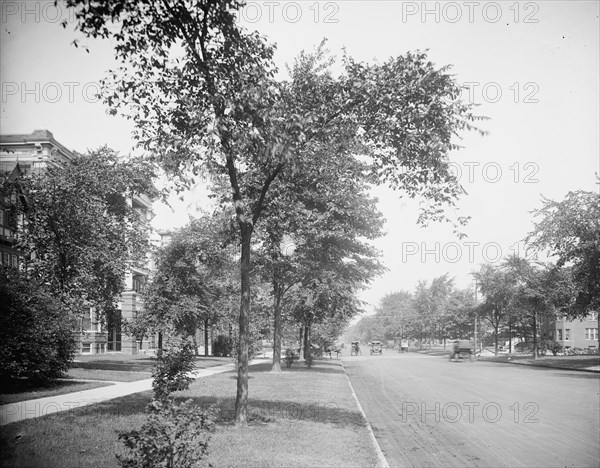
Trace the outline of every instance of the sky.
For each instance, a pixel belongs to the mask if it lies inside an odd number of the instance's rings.
[[[416,2],[372,1],[294,1],[249,2],[241,14],[241,20],[248,28],[258,30],[277,46],[276,62],[282,71],[302,49],[311,49],[326,37],[329,50],[339,57],[344,50],[355,59],[369,62],[380,61],[414,50],[426,50],[431,61],[440,67],[450,64],[457,81],[465,86],[464,99],[479,105],[476,112],[490,119],[480,125],[489,133],[485,138],[473,133],[464,134],[461,144],[465,147],[449,156],[467,194],[458,202],[459,214],[472,217],[463,239],[456,238],[449,224],[434,224],[424,228],[416,225],[417,212],[415,203],[401,198],[401,194],[381,187],[373,190],[386,221],[386,236],[374,242],[388,271],[359,295],[371,313],[385,294],[401,290],[413,290],[418,280],[428,280],[447,273],[458,287],[474,287],[471,273],[484,263],[496,263],[511,253],[525,254],[523,239],[533,227],[532,210],[541,207],[542,196],[559,201],[571,190],[599,191],[594,174],[600,172],[599,1]],[[64,6],[53,7],[53,1],[2,1],[0,66],[1,98],[0,129],[3,134],[30,133],[35,129],[49,129],[64,146],[82,152],[105,144],[127,155],[134,145],[131,123],[120,117],[108,116],[104,105],[95,98],[99,82],[115,64],[110,43],[82,38],[71,23],[63,29],[59,22],[72,19]],[[184,225],[189,213],[204,203],[199,189],[171,207],[155,206],[154,227],[163,230]],[[81,40],[78,49],[71,44],[76,37]]]

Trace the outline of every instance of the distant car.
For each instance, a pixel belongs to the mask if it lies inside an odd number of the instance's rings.
[[[376,354],[382,354],[383,348],[381,341],[373,341],[369,344],[371,345],[370,353],[371,355]]]
[[[475,355],[474,344],[468,340],[456,340],[453,345],[450,355],[449,359],[452,363],[452,361],[458,361],[468,359],[473,362]]]

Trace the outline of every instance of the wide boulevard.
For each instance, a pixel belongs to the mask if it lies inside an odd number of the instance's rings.
[[[502,467],[545,467],[600,466],[600,374],[479,361],[473,362],[449,362],[447,356],[415,353],[402,354],[386,349],[383,354],[370,356],[367,347],[361,356],[344,358],[343,363],[363,409],[390,467]]]

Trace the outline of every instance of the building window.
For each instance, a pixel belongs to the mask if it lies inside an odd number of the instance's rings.
[[[2,264],[6,266],[10,266],[10,254],[5,252],[3,252],[2,259]]]
[[[145,291],[146,284],[145,283],[145,278],[142,276],[134,276],[133,279],[133,290],[138,293],[143,294]]]
[[[88,331],[92,331],[92,327],[91,310],[89,307],[85,307],[83,311],[82,318],[82,330],[86,332]]]
[[[557,329],[557,339],[558,341],[562,341],[563,337],[562,339],[562,329]]]
[[[91,343],[82,343],[81,353],[91,353]]]
[[[565,340],[570,340],[570,329],[565,329]]]
[[[598,340],[598,329],[596,328],[586,328],[586,340],[591,340],[595,341]]]

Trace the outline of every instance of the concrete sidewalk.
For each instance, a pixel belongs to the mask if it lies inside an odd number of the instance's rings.
[[[152,379],[146,379],[132,382],[114,382],[113,385],[83,391],[7,404],[0,406],[0,426],[27,419],[35,418],[49,414],[65,411],[145,391],[152,389]],[[196,378],[206,377],[216,374],[234,370],[234,363],[195,370],[192,374]],[[255,361],[249,365],[260,363]]]

